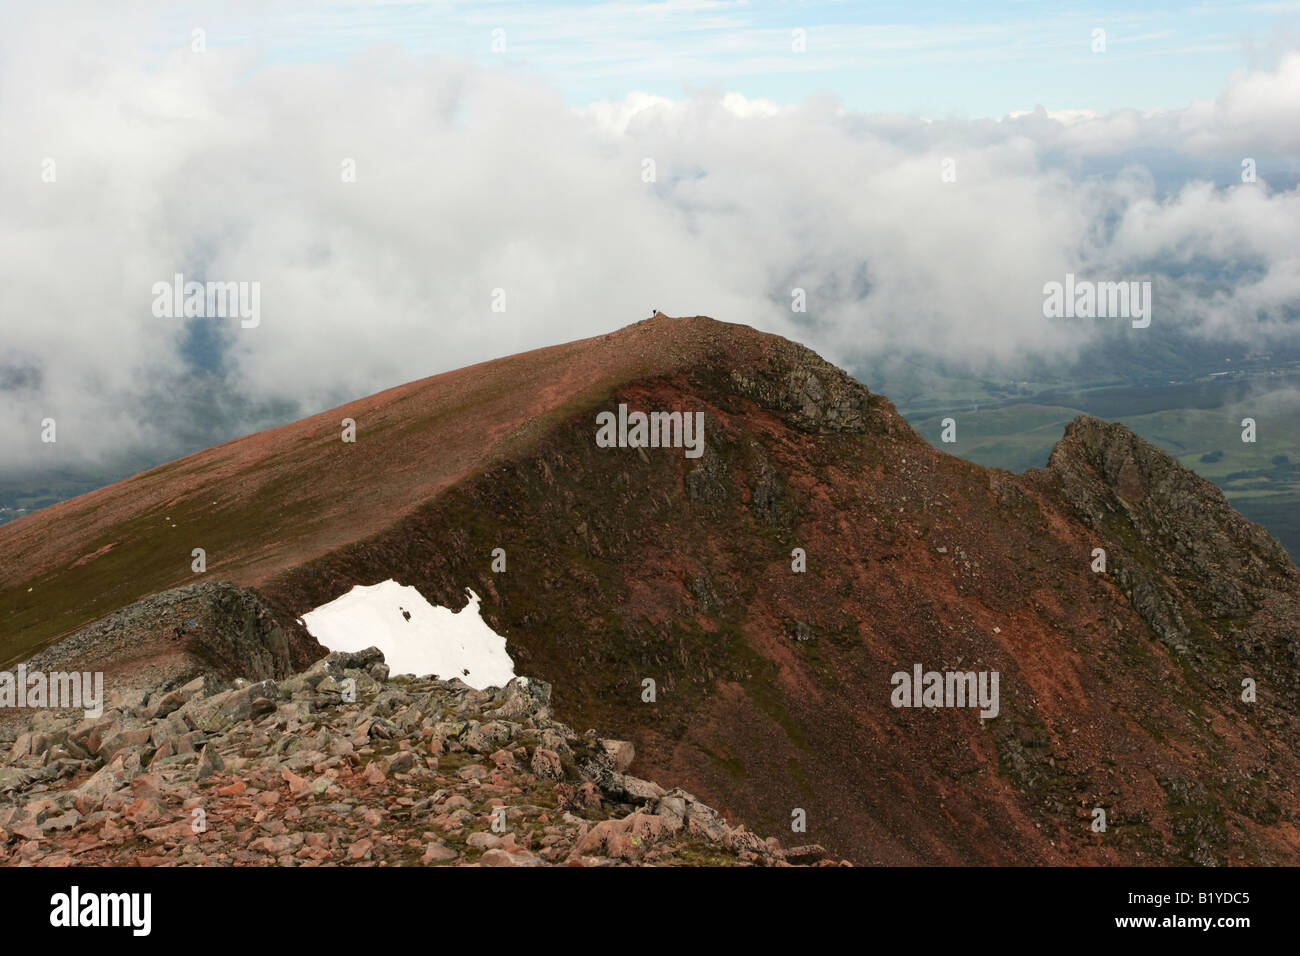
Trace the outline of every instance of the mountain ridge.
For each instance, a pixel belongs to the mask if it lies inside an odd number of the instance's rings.
[[[286,638],[293,667],[322,654],[296,618],[351,588],[396,576],[432,601],[457,609],[471,586],[521,669],[555,685],[555,706],[566,722],[634,740],[646,777],[681,780],[711,804],[775,833],[797,808],[809,817],[809,838],[856,863],[1170,863],[1295,862],[1297,858],[1295,631],[1300,595],[1294,566],[1267,533],[1234,514],[1218,492],[1124,428],[1081,417],[1070,424],[1045,468],[1017,475],[958,460],[926,444],[886,400],[802,346],[740,326],[700,318],[648,320],[609,334],[400,387],[382,413],[367,418],[359,402],[307,420],[322,431],[344,409],[359,408],[357,445],[376,484],[397,473],[384,525],[352,521],[339,547],[248,553],[232,581],[255,589]],[[444,413],[471,379],[490,389],[505,382],[544,383],[541,402],[514,404],[489,435],[491,455],[465,436],[499,405],[448,433],[454,468],[412,478],[418,459],[393,439],[448,421],[400,406],[438,381]],[[704,410],[708,424],[704,456],[695,462],[670,449],[596,449],[594,411],[623,402],[634,408]],[[1001,672],[1000,716],[984,722],[968,711],[903,711],[890,705],[890,674],[915,667]],[[290,512],[309,493],[283,479],[277,489]],[[65,549],[69,565],[99,543],[93,537]],[[311,492],[333,485],[324,455]],[[1258,701],[1238,699],[1246,677],[1259,682]],[[493,549],[505,548],[508,571],[491,571]],[[1110,830],[1092,831],[1095,809],[1106,809]],[[13,588],[0,596],[0,614],[14,615]],[[1096,547],[1107,550],[1107,571],[1093,571]],[[646,678],[659,689],[653,705],[641,699]],[[807,572],[792,569],[795,548],[804,550]],[[403,509],[412,489],[437,489]],[[301,443],[338,442],[337,431]],[[215,552],[208,576],[224,576]]]

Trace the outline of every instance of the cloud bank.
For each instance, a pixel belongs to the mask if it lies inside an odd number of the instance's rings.
[[[1040,110],[996,120],[945,120],[848,112],[830,95],[788,105],[707,91],[677,101],[638,93],[576,110],[537,76],[376,47],[344,63],[264,62],[255,50],[190,49],[188,34],[158,55],[132,24],[72,26],[30,14],[0,39],[0,209],[0,434],[9,468],[90,463],[130,449],[188,449],[414,379],[505,354],[608,331],[651,314],[706,314],[796,338],[842,364],[903,349],[978,365],[1068,355],[1117,328],[1103,321],[1044,319],[1042,286],[1071,273],[1101,281],[1151,278],[1156,296],[1150,337],[1175,328],[1246,341],[1294,340],[1300,293],[1300,55],[1283,56],[1276,70],[1232,76],[1218,98],[1169,112],[1053,115]],[[154,317],[152,286],[178,273],[196,281],[259,282],[262,317],[254,329],[234,319]],[[57,445],[39,441],[44,418],[58,421]],[[804,290],[806,312],[792,312],[793,290]],[[1244,161],[1253,160],[1256,182],[1241,182]]]

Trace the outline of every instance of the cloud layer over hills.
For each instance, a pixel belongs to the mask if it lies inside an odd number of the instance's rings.
[[[830,95],[785,105],[707,90],[678,101],[640,94],[576,109],[537,76],[377,48],[343,63],[277,62],[214,44],[197,54],[186,31],[163,38],[100,19],[71,23],[20,11],[21,26],[0,36],[0,122],[8,146],[0,155],[0,314],[0,433],[11,467],[91,462],[124,449],[197,446],[399,383],[500,355],[606,331],[652,313],[705,314],[797,338],[841,363],[899,348],[981,363],[1035,355],[1062,357],[1119,327],[1113,321],[1044,319],[1042,286],[1071,272],[1098,281],[1152,278],[1156,295],[1151,337],[1176,324],[1240,341],[1293,340],[1300,295],[1300,53],[1282,57],[1276,70],[1234,75],[1217,99],[1162,113],[1056,114],[1042,109],[993,121],[849,113]],[[152,286],[179,273],[188,279],[260,283],[261,323],[245,330],[237,319],[155,317]],[[58,449],[40,443],[41,419],[58,420]],[[793,289],[806,290],[807,312],[791,312]],[[1241,183],[1242,160],[1250,158],[1259,181]]]

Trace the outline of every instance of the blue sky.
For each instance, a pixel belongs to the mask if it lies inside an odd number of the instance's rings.
[[[1162,109],[1216,96],[1234,71],[1273,68],[1280,52],[1300,45],[1300,1],[1259,2],[1052,3],[1029,0],[972,3],[900,2],[744,2],[740,0],[661,0],[657,2],[452,1],[430,3],[260,4],[171,11],[182,40],[193,20],[202,19],[211,45],[256,50],[266,62],[343,60],[373,46],[399,46],[410,54],[441,54],[537,77],[562,91],[572,105],[623,97],[633,89],[675,98],[703,88],[792,102],[830,91],[849,109],[943,117],[1000,116],[1040,104],[1051,110]],[[1105,30],[1106,52],[1092,51],[1095,29]],[[492,50],[493,30],[504,30],[505,52]],[[792,51],[796,29],[805,31],[806,51]]]

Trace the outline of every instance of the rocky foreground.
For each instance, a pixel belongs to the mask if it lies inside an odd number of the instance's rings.
[[[668,790],[624,773],[633,758],[631,744],[578,734],[551,718],[550,684],[521,677],[503,687],[478,692],[457,681],[390,676],[379,650],[332,655],[287,680],[225,685],[204,676],[172,690],[116,696],[98,719],[48,711],[37,712],[0,759],[0,863],[7,865],[491,865],[831,865],[820,846],[782,849],[774,838],[762,839],[679,789]]]

